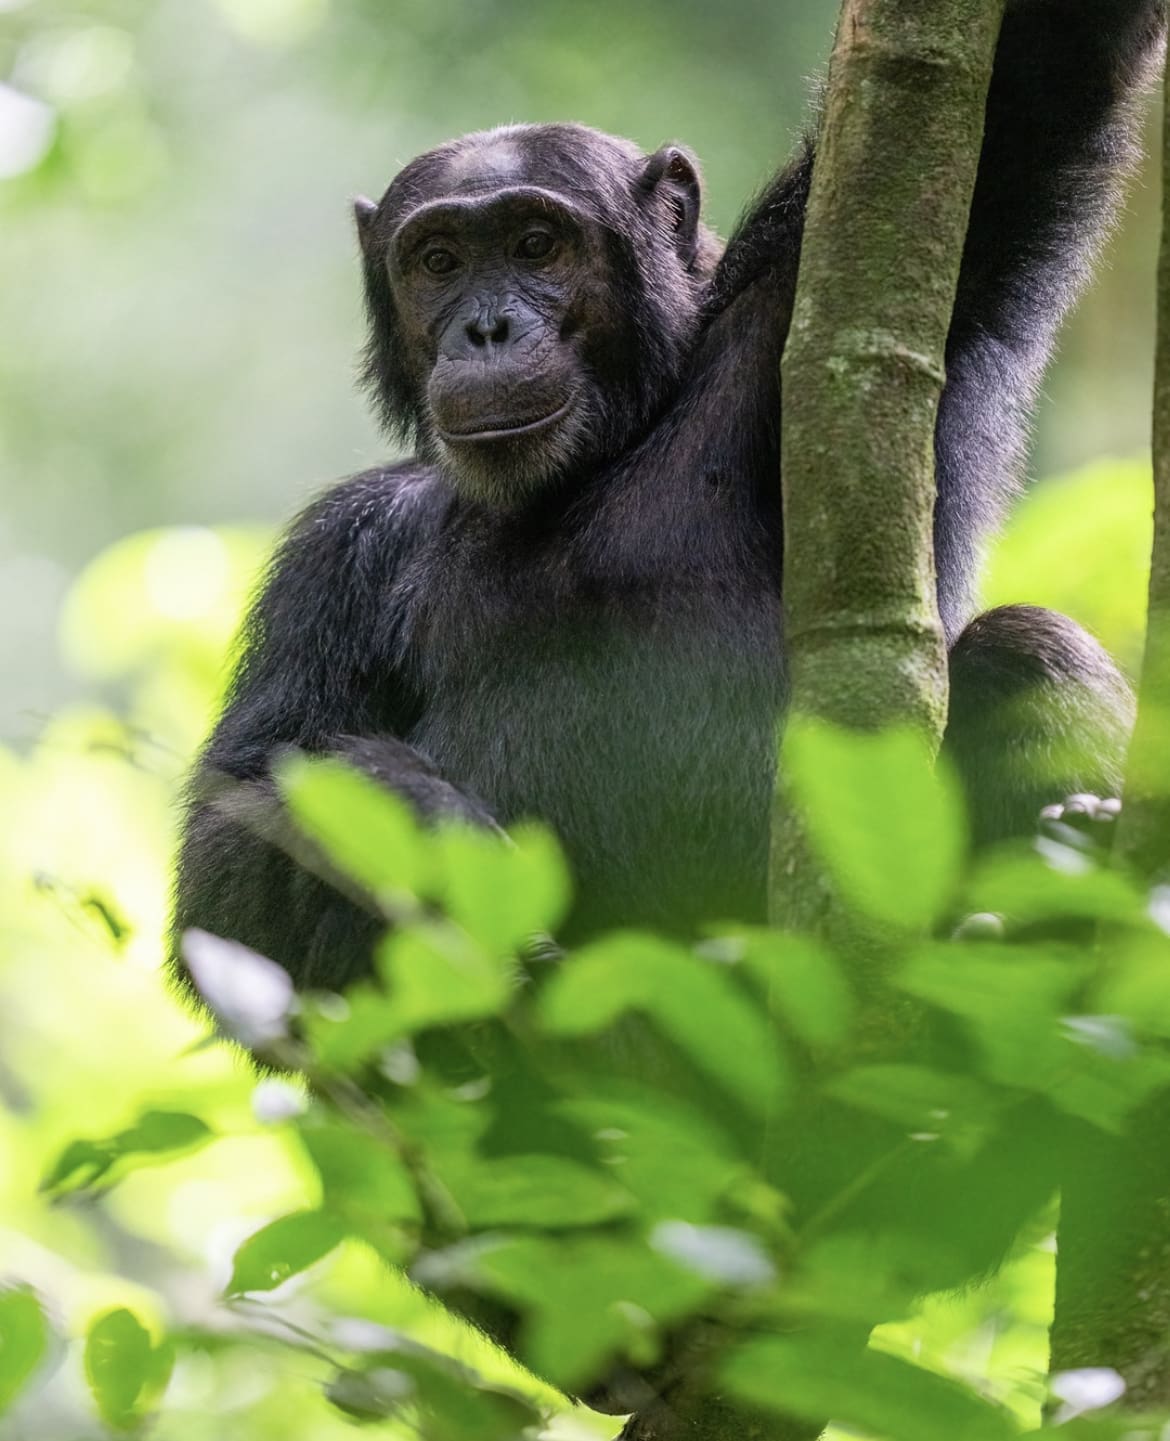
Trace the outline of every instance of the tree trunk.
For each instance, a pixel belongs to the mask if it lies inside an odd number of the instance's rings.
[[[791,684],[790,713],[856,729],[912,724],[936,751],[944,727],[947,695],[946,653],[936,600],[933,543],[935,419],[944,382],[944,355],[981,145],[985,104],[1005,0],[846,0],[832,57],[823,129],[813,176],[794,313],[782,367],[785,645]],[[828,907],[824,881],[804,842],[800,818],[781,787],[773,828],[772,911],[776,922],[802,930],[823,926]]]
[[[1158,331],[1153,410],[1153,448],[1155,499],[1152,563],[1148,597],[1148,624],[1139,695],[1139,709],[1125,789],[1125,808],[1118,835],[1119,854],[1144,875],[1153,876],[1170,866],[1170,205],[1170,107],[1167,103],[1163,123],[1163,235],[1158,277]]]
[[[1160,1095],[1147,1104],[1118,1139],[1086,1131],[1063,1180],[1056,1305],[1052,1337],[1052,1371],[1101,1366],[1115,1368],[1127,1382],[1124,1408],[1139,1412],[1170,1406],[1170,1107],[1170,1098]],[[1168,87],[1163,126],[1163,237],[1158,282],[1158,331],[1153,420],[1155,519],[1146,644],[1139,693],[1139,710],[1125,790],[1125,807],[1117,839],[1118,855],[1143,879],[1163,879],[1170,860],[1170,203],[1170,91]]]

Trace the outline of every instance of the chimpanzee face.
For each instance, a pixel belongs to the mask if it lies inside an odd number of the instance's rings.
[[[510,505],[629,440],[631,429],[675,374],[697,310],[697,289],[686,271],[698,228],[698,183],[689,161],[677,148],[647,159],[630,144],[575,127],[557,126],[487,133],[430,152],[402,171],[379,206],[361,200],[357,212],[367,269],[367,293],[374,329],[368,373],[394,423],[413,432],[421,449],[466,492],[494,504]]]

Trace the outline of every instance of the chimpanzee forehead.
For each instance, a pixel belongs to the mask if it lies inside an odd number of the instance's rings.
[[[393,182],[383,202],[385,209],[399,213],[442,197],[465,197],[488,193],[503,186],[531,185],[562,193],[580,203],[594,197],[602,209],[623,199],[646,160],[641,151],[631,142],[577,125],[513,126],[472,134],[422,155],[408,165]]]

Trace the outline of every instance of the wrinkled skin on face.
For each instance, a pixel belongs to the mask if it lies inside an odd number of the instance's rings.
[[[694,161],[676,145],[646,157],[631,144],[578,126],[526,126],[469,136],[416,159],[396,178],[379,204],[359,200],[356,210],[364,257],[371,335],[365,375],[386,421],[469,496],[505,508],[625,450],[673,391],[695,333],[702,289],[717,257],[717,246],[699,222],[700,186]]]

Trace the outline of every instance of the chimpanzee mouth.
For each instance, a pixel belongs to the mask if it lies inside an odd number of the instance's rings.
[[[512,439],[536,433],[551,427],[564,418],[572,408],[576,399],[575,393],[555,410],[537,418],[516,423],[496,424],[472,430],[451,431],[436,425],[436,431],[440,439],[449,444],[480,443]]]

